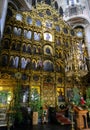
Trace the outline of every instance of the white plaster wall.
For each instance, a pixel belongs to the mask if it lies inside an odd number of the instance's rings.
[[[74,3],[77,5],[79,5],[83,7],[83,14],[75,15],[71,16],[74,17],[79,17],[77,16],[81,17],[79,16],[84,17],[86,18],[84,19],[87,19],[90,23],[90,13],[89,6],[87,0],[80,0],[78,4],[76,1],[76,0],[75,1]],[[64,10],[70,6],[71,5],[67,5],[67,0],[57,0],[59,7],[61,6],[62,7],[64,12],[66,11]],[[63,17],[66,22],[69,18],[70,20],[70,17],[66,17],[64,14],[64,17]]]

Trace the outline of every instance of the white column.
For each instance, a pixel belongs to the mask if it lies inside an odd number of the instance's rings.
[[[1,31],[0,29],[1,33],[1,37],[2,39],[4,28],[5,22],[7,11],[8,4],[8,0],[0,0],[0,9],[1,7],[0,12],[0,25],[1,29],[0,27]]]
[[[86,28],[85,26],[85,31],[86,39],[86,43],[88,50],[88,54],[90,58],[90,23]]]

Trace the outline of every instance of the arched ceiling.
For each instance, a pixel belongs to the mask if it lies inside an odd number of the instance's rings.
[[[84,18],[80,17],[76,17],[72,18],[67,21],[69,24],[69,25],[73,26],[72,27],[76,25],[76,26],[79,25],[85,26],[85,25],[89,24],[88,20]]]
[[[26,10],[30,10],[31,6],[31,5],[26,2],[28,1],[22,0],[12,0],[14,1],[10,0],[8,1],[12,3],[13,3],[17,6],[19,10],[24,10],[22,11]]]

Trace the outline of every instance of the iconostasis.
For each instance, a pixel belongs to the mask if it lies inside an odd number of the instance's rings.
[[[44,4],[41,5],[43,6],[37,5],[37,9],[33,9],[33,11],[27,12],[28,11],[20,12],[22,11],[17,11],[10,6],[8,8],[7,16],[5,26],[4,36],[3,37],[1,47],[2,45],[1,58],[1,73],[5,73],[5,72],[15,79],[15,73],[20,72],[21,74],[21,79],[23,95],[22,102],[28,102],[29,95],[33,88],[36,88],[42,99],[43,98],[47,104],[48,105],[54,106],[58,104],[61,100],[58,95],[60,90],[62,93],[62,99],[64,102],[65,92],[66,92],[65,88],[65,81],[66,71],[70,70],[69,64],[68,62],[70,55],[72,58],[72,64],[70,63],[72,69],[73,63],[73,51],[72,47],[77,43],[78,39],[76,38],[76,34],[74,30],[64,21],[62,19],[55,9],[54,9],[48,5]],[[76,63],[76,61],[74,65],[78,64]]]

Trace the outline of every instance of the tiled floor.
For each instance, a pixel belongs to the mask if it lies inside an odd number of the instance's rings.
[[[29,127],[25,126],[24,126],[16,128],[17,127],[13,128],[11,128],[9,129],[12,130],[71,130],[71,126],[69,125],[64,125],[56,124],[58,125],[54,124],[38,124],[40,125],[27,126]],[[10,130],[4,127],[2,128],[0,128],[0,130]]]
[[[6,127],[0,127],[0,130],[72,130],[72,126],[70,125],[62,125],[58,123],[59,124],[55,124],[51,123],[53,124],[47,123],[49,124],[45,124],[31,125],[27,125],[23,126],[23,125],[19,127],[14,126],[16,127],[12,127],[9,129]],[[90,120],[88,123],[89,128],[90,130]],[[74,130],[77,130],[75,127],[74,125]]]
[[[72,126],[71,125],[67,125],[55,124],[38,124],[40,125],[26,126],[16,127],[8,129],[9,128],[5,127],[0,128],[0,130],[72,130]],[[75,128],[74,126],[74,130],[78,130]],[[89,124],[89,128],[90,130],[90,126]]]
[[[33,125],[32,130],[71,130],[70,126],[71,127],[70,125],[64,125],[56,124],[58,125],[52,124],[47,124],[49,125],[45,124],[43,125],[34,126]]]

